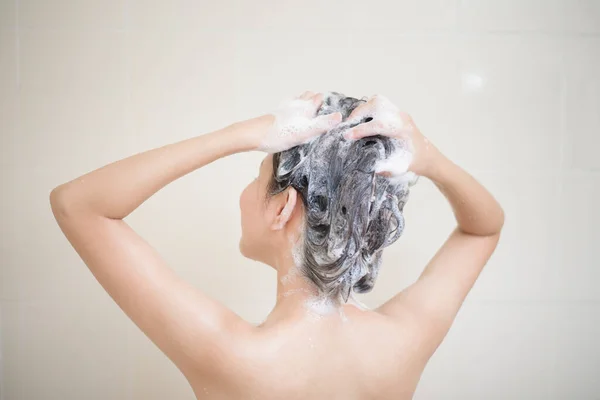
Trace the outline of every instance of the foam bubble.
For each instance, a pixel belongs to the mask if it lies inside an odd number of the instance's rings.
[[[381,133],[386,132],[400,132],[405,126],[404,122],[395,111],[393,111],[386,109],[379,109],[372,114],[373,118],[377,120],[379,127],[377,131]]]
[[[337,304],[331,298],[324,296],[315,296],[305,301],[305,307],[311,312],[319,316],[324,316],[329,315],[335,312],[338,308]]]
[[[297,144],[297,136],[316,128],[326,129],[335,125],[331,120],[315,119],[317,108],[313,100],[295,98],[281,103],[277,109],[271,113],[275,118],[273,124],[267,132],[258,150],[274,153],[287,149]]]
[[[407,124],[401,117],[399,108],[385,96],[377,95],[371,104],[366,114],[373,118],[376,123],[372,124],[373,133],[378,134],[401,132],[407,128]],[[355,123],[365,117],[361,113],[361,116],[353,120]]]
[[[412,153],[405,148],[401,147],[397,147],[393,153],[389,157],[380,160],[376,163],[375,168],[375,172],[380,173],[386,172],[391,174],[393,176],[399,176],[405,174],[408,170],[412,161],[413,157]]]
[[[299,275],[299,270],[297,267],[293,266],[294,267],[289,268],[287,272],[280,280],[283,285],[287,285],[294,282]]]

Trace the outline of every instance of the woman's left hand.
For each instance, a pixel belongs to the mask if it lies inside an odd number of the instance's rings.
[[[349,121],[353,120],[360,121],[366,117],[370,117],[370,121],[359,124],[343,133],[346,139],[360,139],[368,136],[379,135],[400,139],[408,139],[411,149],[411,163],[405,167],[417,175],[423,175],[427,176],[434,163],[437,150],[421,132],[414,122],[409,114],[400,111],[387,97],[380,95],[375,95],[370,97],[368,101],[355,108],[348,118]],[[390,171],[384,173],[392,175],[406,172],[403,164],[402,168],[385,163],[384,167],[391,167]]]
[[[314,138],[328,131],[340,123],[343,118],[340,112],[317,116],[317,112],[322,104],[324,97],[322,93],[315,93],[308,91],[297,97],[285,102],[276,110],[269,115],[265,126],[257,130],[254,145],[255,150],[263,151],[269,153],[276,153],[308,142]]]

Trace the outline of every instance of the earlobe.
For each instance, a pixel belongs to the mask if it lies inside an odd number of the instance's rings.
[[[290,219],[296,204],[297,198],[297,191],[293,187],[289,187],[287,190],[286,200],[278,214],[272,226],[272,229],[277,230],[281,230]]]

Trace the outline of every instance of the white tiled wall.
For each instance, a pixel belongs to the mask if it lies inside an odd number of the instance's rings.
[[[501,243],[464,305],[446,339],[425,370],[415,399],[597,399],[600,395],[600,290],[600,231],[600,157],[600,0],[487,0],[261,1],[227,0],[223,2],[123,0],[0,0],[0,140],[2,233],[0,275],[0,400],[75,399],[193,399],[193,394],[182,375],[109,298],[62,235],[49,209],[48,194],[54,186],[115,160],[267,112],[282,99],[305,90],[339,91],[357,98],[382,92],[411,114],[427,136],[491,190],[506,210],[506,225]],[[262,154],[243,154],[222,159],[167,186],[128,217],[129,223],[158,249],[180,275],[250,320],[257,321],[267,314],[275,296],[274,272],[239,255],[239,193],[256,172]],[[406,208],[407,227],[404,236],[384,254],[384,265],[375,290],[364,298],[365,303],[377,305],[413,281],[454,225],[450,208],[431,183],[422,178]]]

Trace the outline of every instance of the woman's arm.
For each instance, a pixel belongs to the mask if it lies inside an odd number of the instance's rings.
[[[504,222],[504,211],[491,193],[466,171],[446,157],[434,147],[430,145],[429,167],[426,177],[430,179],[447,199],[452,208],[460,230],[467,234],[479,236],[491,236],[500,233]]]
[[[432,145],[428,144],[427,162],[429,166],[424,175],[434,183],[448,200],[453,210],[458,225],[434,256],[428,263],[417,280],[378,308],[380,312],[395,317],[410,317],[421,329],[422,348],[427,357],[431,356],[443,341],[464,301],[497,246],[504,221],[504,212],[489,191],[478,182],[467,172],[447,158]]]
[[[419,161],[425,166],[422,170],[423,175],[431,180],[448,200],[453,210],[458,225],[434,256],[425,267],[417,281],[379,307],[379,311],[393,316],[410,314],[423,328],[424,345],[433,354],[447,333],[464,301],[487,262],[496,248],[504,222],[504,211],[488,190],[484,187],[467,172],[444,156],[439,150],[425,139]]]
[[[426,266],[416,282],[379,307],[378,311],[391,316],[404,317],[408,316],[422,327],[423,345],[433,352],[446,334],[463,302],[497,245],[504,220],[503,210],[491,194],[467,172],[444,156],[418,129],[408,114],[401,112],[384,96],[375,96],[352,112],[351,118],[372,117],[370,121],[359,125],[346,134],[350,138],[358,138],[378,134],[409,140],[412,148],[409,170],[432,180],[450,203],[458,225]],[[394,170],[394,166],[389,166],[392,171],[384,171],[391,175],[407,172]]]
[[[258,129],[265,129],[268,118],[261,118],[236,124],[213,132],[134,155],[86,174],[54,189],[50,196],[52,210],[61,230],[97,280],[128,317],[186,374],[199,371],[199,364],[218,371],[235,336],[249,326],[232,311],[178,277],[155,249],[131,228],[123,219],[154,193],[172,181],[223,156],[252,149],[251,143],[247,138],[252,137]]]
[[[226,128],[143,152],[109,164],[59,186],[52,191],[50,198],[60,216],[64,217],[70,213],[79,213],[83,212],[113,219],[123,219],[159,190],[173,181],[220,158],[239,152],[254,150],[253,140],[256,136],[255,129],[266,129],[272,121],[272,115],[267,115],[240,123],[232,124]]]
[[[434,147],[429,144],[428,167],[425,176],[433,181],[450,203],[457,221],[457,226],[434,256],[425,267],[417,281],[379,307],[379,311],[392,316],[405,315],[409,314],[423,329],[422,333],[423,345],[431,356],[445,337],[464,301],[497,246],[504,221],[504,212],[492,195],[485,188],[463,169],[449,160]]]

